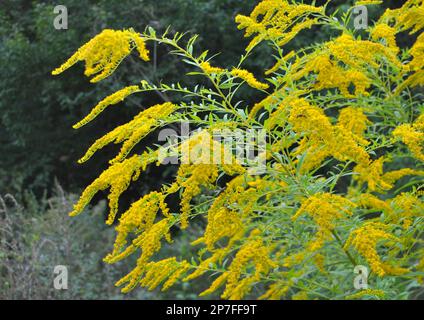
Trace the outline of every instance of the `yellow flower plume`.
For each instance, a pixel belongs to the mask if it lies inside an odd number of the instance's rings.
[[[85,73],[86,77],[95,76],[89,81],[93,83],[100,81],[111,75],[122,61],[125,58],[135,49],[137,50],[141,59],[145,61],[149,61],[149,52],[146,48],[144,40],[139,34],[132,30],[116,30],[106,29],[96,36],[83,46],[63,64],[52,72],[53,75],[58,75],[74,65],[79,61],[85,61]]]

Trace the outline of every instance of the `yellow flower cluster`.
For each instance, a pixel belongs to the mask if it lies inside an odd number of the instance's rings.
[[[102,137],[95,141],[93,145],[88,149],[86,153],[79,161],[80,164],[88,160],[93,156],[95,152],[101,149],[112,142],[116,144],[124,142],[119,153],[114,159],[109,162],[112,164],[122,161],[127,156],[137,143],[153,130],[157,126],[161,124],[159,123],[177,109],[177,106],[167,101],[166,103],[153,106],[148,108],[140,113],[127,123],[116,128]]]
[[[370,191],[376,191],[380,192],[380,193],[393,188],[395,182],[404,177],[410,175],[423,175],[424,173],[423,171],[415,170],[409,168],[405,168],[398,170],[383,173],[383,164],[385,160],[382,156],[376,160],[372,161],[368,166],[363,164],[357,165],[354,169],[354,173],[360,174],[353,178],[361,183],[367,183],[367,186]]]
[[[367,118],[363,113],[361,109],[354,109],[349,107],[341,111],[338,124],[333,125],[322,109],[312,105],[303,98],[286,99],[271,116],[268,120],[266,126],[272,126],[279,122],[279,118],[284,109],[288,113],[287,122],[291,124],[295,132],[303,137],[295,154],[299,155],[306,154],[305,158],[302,163],[302,170],[307,172],[319,166],[327,157],[332,156],[341,161],[350,160],[362,164],[369,164],[369,156],[363,146],[368,142],[361,137],[369,122]]]
[[[53,75],[57,75],[71,67],[79,61],[85,61],[85,76],[94,76],[90,81],[94,83],[100,81],[112,74],[124,58],[128,56],[134,48],[138,51],[139,57],[145,61],[149,61],[149,52],[146,48],[143,38],[137,33],[131,30],[118,31],[114,30],[106,29],[92,39],[84,45],[61,66],[52,72]]]
[[[387,183],[392,185],[397,181],[402,178],[409,175],[424,175],[424,171],[416,170],[409,168],[404,168],[402,169],[401,169],[384,173],[382,179]]]
[[[395,31],[395,34],[408,30],[410,30],[410,35],[418,32],[424,28],[424,0],[407,0],[399,9],[387,9],[383,16],[380,19],[379,24],[392,24],[393,26],[390,31],[381,31],[386,33],[388,38],[391,38],[392,40],[386,40],[393,43],[393,37],[387,33]],[[410,71],[414,73],[409,76],[405,82],[396,90],[398,92],[408,86],[412,87],[424,84],[424,65],[422,57],[424,50],[424,35],[421,33],[418,37],[415,43],[409,50],[409,52],[414,58],[411,62],[405,65],[404,68],[408,73]]]
[[[181,227],[184,229],[188,227],[188,221],[191,210],[190,202],[193,198],[201,193],[203,187],[212,188],[218,176],[220,166],[224,172],[230,175],[239,174],[243,173],[245,170],[237,161],[230,151],[217,141],[213,140],[213,136],[207,131],[202,131],[192,136],[183,142],[179,147],[181,154],[182,163],[179,168],[175,184],[171,188],[168,192],[175,192],[182,188],[181,201]]]
[[[307,213],[313,218],[318,228],[314,242],[310,244],[309,249],[311,251],[315,251],[319,249],[324,245],[324,241],[328,239],[331,234],[331,232],[335,227],[335,221],[342,218],[346,215],[352,215],[350,210],[356,206],[354,203],[349,200],[338,195],[325,193],[323,194],[317,194],[310,197],[304,201],[299,209],[292,218],[292,220],[297,220],[302,214]]]
[[[370,35],[372,39],[373,40],[378,41],[376,40],[384,39],[388,47],[394,50],[395,53],[399,52],[399,49],[396,42],[396,29],[392,27],[385,23],[379,23],[371,30]]]
[[[120,196],[128,187],[131,181],[136,181],[140,174],[141,170],[144,170],[147,165],[155,161],[156,157],[149,153],[145,153],[142,155],[135,155],[121,162],[118,162],[112,165],[107,169],[92,183],[85,189],[70,215],[73,216],[80,214],[89,203],[96,193],[110,187],[110,192],[108,196],[110,211],[109,216],[106,222],[108,224],[112,224],[118,211],[118,200]]]
[[[313,85],[313,89],[318,90],[338,88],[345,97],[354,97],[358,95],[368,95],[367,90],[371,85],[371,81],[367,73],[368,66],[378,68],[380,60],[384,58],[392,63],[400,69],[401,65],[393,50],[381,44],[366,40],[358,40],[347,34],[343,34],[334,40],[328,42],[324,45],[324,49],[319,50],[298,60],[293,67],[294,70],[299,70],[293,74],[293,79],[300,79],[312,72],[317,73],[316,81]],[[354,95],[348,90],[352,84],[355,88]]]
[[[238,300],[240,299],[250,292],[252,285],[261,279],[261,276],[265,276],[276,265],[270,258],[270,249],[264,245],[263,240],[261,239],[259,230],[254,230],[251,233],[247,242],[243,244],[236,254],[226,272],[219,276],[208,290],[204,291],[201,295],[205,295],[214,291],[218,288],[218,284],[222,285],[226,283],[225,289],[221,297],[224,299]],[[244,271],[250,267],[253,267],[255,271],[253,275],[242,278]]]
[[[149,229],[141,234],[135,239],[132,242],[132,247],[141,249],[141,254],[137,261],[137,265],[130,273],[118,281],[115,285],[120,286],[126,283],[127,284],[122,291],[127,293],[139,284],[146,269],[148,263],[153,254],[160,250],[163,237],[170,243],[171,239],[169,231],[172,222],[170,217],[156,223]],[[106,256],[105,261],[110,263],[114,262],[113,256]]]
[[[260,2],[254,9],[250,16],[236,15],[236,20],[239,29],[245,29],[245,37],[255,35],[246,49],[248,51],[259,43],[264,40],[275,40],[279,45],[283,45],[292,39],[301,31],[312,26],[318,21],[307,18],[314,14],[323,14],[324,7],[316,7],[311,5],[291,3],[285,0],[266,0]]]
[[[424,53],[424,34],[421,34],[417,39],[415,43],[409,51],[409,52],[413,57],[412,61],[406,66],[407,70],[414,72],[405,82],[403,86],[409,85],[413,87],[424,84],[424,63],[422,57]]]
[[[403,124],[397,127],[393,132],[393,136],[399,139],[408,146],[414,156],[419,160],[424,161],[424,115],[420,115],[420,117],[412,124]]]
[[[388,227],[384,224],[376,222],[365,222],[363,225],[351,232],[344,246],[346,250],[352,245],[366,260],[369,264],[373,272],[380,276],[384,276],[386,274],[385,265],[382,261],[377,251],[377,243],[383,240],[390,240],[395,242],[399,242],[399,239],[387,232]]]
[[[132,245],[123,250],[127,242],[127,238],[130,233],[134,233],[138,234],[151,229],[157,217],[157,213],[160,209],[165,218],[169,216],[169,210],[165,201],[165,195],[158,192],[151,192],[132,204],[130,208],[124,213],[123,213],[119,219],[119,223],[115,229],[117,233],[113,252],[108,257],[108,262],[115,262],[124,258],[135,251],[136,247]]]
[[[353,178],[362,183],[367,183],[369,191],[384,190],[392,189],[392,185],[391,185],[382,179],[384,158],[381,157],[375,160],[368,164],[367,163],[359,164],[355,167],[353,171],[358,174],[358,175]]]
[[[403,31],[411,29],[410,34],[415,33],[419,31],[424,28],[424,0],[407,0],[400,8],[396,9],[387,9],[379,21],[391,22],[395,21],[395,28],[399,31]]]
[[[246,81],[247,84],[253,88],[264,90],[268,88],[270,86],[267,84],[265,84],[258,81],[251,72],[248,71],[243,69],[234,68],[231,72],[231,74],[235,77],[241,78],[242,80]]]
[[[172,286],[190,269],[191,265],[186,261],[178,262],[175,257],[170,258],[166,259],[156,262],[151,262],[146,265],[145,269],[145,273],[143,277],[140,281],[140,285],[146,288],[149,290],[153,290],[163,283],[162,288],[162,292],[168,289]]]
[[[130,95],[138,91],[140,87],[136,86],[128,86],[112,94],[105,98],[101,101],[93,108],[89,114],[76,124],[72,128],[77,129],[85,125],[91,121],[95,118],[104,110],[109,106],[122,102],[126,98]]]
[[[360,142],[367,128],[367,125],[371,123],[366,116],[362,108],[346,107],[341,110],[338,119],[338,125],[344,128],[354,134]],[[368,144],[364,140],[361,144]]]
[[[377,210],[391,214],[392,210],[389,204],[388,203],[369,193],[364,193],[360,194],[357,200],[360,206],[365,208],[369,208]]]
[[[211,66],[209,62],[205,61],[200,64],[201,69],[207,74],[219,74],[225,71],[224,69],[217,67],[215,67]]]
[[[202,164],[190,165],[182,164],[178,170],[177,177],[179,185],[183,190],[181,197],[181,217],[180,215],[182,229],[188,228],[188,222],[191,209],[190,203],[194,197],[200,194],[202,190],[201,187],[207,187],[211,188],[218,177],[218,167],[210,164]]]
[[[422,217],[424,210],[424,204],[422,200],[415,196],[409,193],[401,193],[390,201],[393,208],[393,215],[391,216],[396,223],[402,223],[404,228],[407,229],[413,224],[415,218]]]
[[[255,189],[254,192],[245,191],[245,187],[246,177],[242,175],[238,176],[228,183],[224,191],[216,198],[208,211],[207,220],[208,222],[202,242],[204,242],[209,250],[214,250],[215,244],[218,241],[223,238],[228,237],[228,245],[230,248],[232,244],[243,236],[245,229],[243,223],[244,214],[229,206],[236,207],[234,204],[237,203],[237,209],[238,208],[243,208],[242,203],[251,200],[253,195],[257,194]]]
[[[299,79],[311,72],[314,72],[318,73],[316,81],[313,87],[316,90],[339,88],[342,94],[348,97],[352,97],[349,91],[350,84],[353,84],[355,88],[355,95],[366,94],[366,89],[370,88],[371,82],[365,74],[356,70],[344,70],[338,63],[333,61],[326,55],[321,55],[313,58],[305,64],[298,73],[294,75],[294,79]]]

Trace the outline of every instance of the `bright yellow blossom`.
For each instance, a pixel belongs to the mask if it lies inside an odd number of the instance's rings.
[[[105,98],[96,105],[86,117],[73,126],[74,129],[78,129],[91,121],[95,118],[105,109],[109,106],[116,104],[123,101],[127,97],[132,94],[136,92],[139,88],[138,86],[128,86],[112,94]]]
[[[344,247],[347,249],[352,246],[364,257],[369,264],[373,272],[374,272],[379,276],[383,276],[387,273],[384,268],[384,264],[381,259],[377,251],[377,245],[379,241],[386,240],[390,240],[396,242],[400,240],[388,232],[387,233],[388,226],[381,223],[373,222],[365,222],[362,226],[355,230],[351,232],[347,241],[346,242]]]
[[[215,67],[211,66],[209,62],[205,61],[200,64],[200,66],[205,73],[210,74],[219,74],[225,71],[224,70],[224,69],[217,67]]]
[[[411,124],[403,124],[397,127],[392,133],[394,137],[399,139],[408,146],[414,156],[419,160],[424,161],[424,115],[421,115],[414,124],[410,125]]]
[[[79,160],[80,164],[88,160],[93,156],[95,152],[101,149],[114,141],[115,144],[123,142],[122,148],[119,153],[114,159],[110,161],[111,164],[122,161],[130,152],[137,143],[154,129],[163,120],[173,112],[176,110],[177,106],[167,101],[166,103],[153,106],[148,108],[137,115],[129,122],[116,128],[97,140],[95,142],[87,151],[85,155]]]
[[[128,187],[131,181],[136,181],[140,174],[141,170],[145,170],[146,165],[155,161],[155,157],[149,153],[145,153],[142,155],[135,155],[130,158],[112,165],[106,170],[92,183],[85,189],[70,215],[73,216],[80,214],[83,210],[86,207],[97,192],[104,190],[110,187],[110,192],[108,197],[109,201],[110,212],[106,224],[112,224],[117,213],[118,209],[118,200],[120,196]]]
[[[126,57],[135,49],[139,52],[139,57],[145,61],[149,61],[149,51],[146,49],[144,40],[139,34],[131,30],[118,31],[106,29],[99,34],[84,45],[71,57],[61,66],[52,72],[53,75],[57,75],[71,67],[79,61],[85,61],[85,74],[87,77],[92,76],[91,82],[97,82],[111,75],[122,61]]]
[[[235,77],[241,78],[243,80],[251,87],[263,90],[267,89],[270,85],[266,84],[260,82],[255,78],[253,74],[248,71],[247,70],[234,68],[231,72],[231,74]]]

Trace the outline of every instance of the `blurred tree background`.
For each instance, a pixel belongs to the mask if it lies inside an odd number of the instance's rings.
[[[259,1],[221,0],[121,0],[117,1],[103,0],[82,1],[78,0],[45,1],[19,0],[0,0],[0,172],[0,220],[3,226],[0,250],[0,298],[119,298],[118,291],[109,288],[128,268],[120,266],[105,267],[101,260],[105,253],[105,244],[112,244],[113,230],[104,228],[97,212],[102,212],[101,202],[94,204],[96,209],[79,223],[65,217],[75,196],[105,168],[107,161],[116,150],[106,148],[85,165],[77,165],[76,161],[91,144],[93,137],[98,137],[131,118],[140,109],[159,102],[179,98],[156,93],[140,95],[125,102],[125,106],[110,109],[83,130],[73,130],[72,126],[100,100],[118,89],[145,79],[156,83],[166,78],[167,83],[181,81],[189,86],[193,80],[181,77],[188,69],[178,62],[162,47],[149,47],[153,61],[144,64],[132,59],[126,60],[115,74],[101,83],[94,85],[84,78],[81,65],[58,77],[51,76],[51,71],[62,63],[81,45],[105,28],[142,30],[149,24],[159,32],[171,25],[171,31],[186,31],[190,34],[199,34],[198,48],[220,54],[214,59],[216,65],[231,66],[243,52],[247,42],[236,28],[234,18],[237,13],[248,14]],[[51,275],[42,270],[50,265],[66,263],[71,265],[80,276],[78,284],[64,296],[51,291]],[[174,168],[170,167],[165,170],[149,169],[138,190],[129,190],[128,199],[137,197],[145,190],[153,188],[172,175]],[[326,30],[315,28],[305,32],[291,44],[288,50],[328,38]],[[246,66],[252,70],[262,70],[274,63],[268,48],[257,51]],[[53,25],[54,7],[59,4],[66,5],[69,15],[68,30],[56,30]],[[143,292],[128,297],[136,298],[161,298],[165,297],[190,298],[195,290],[182,286],[175,292],[153,295]],[[329,10],[343,10],[352,5],[353,1],[336,0],[329,3]],[[68,240],[61,236],[60,230],[52,230],[57,226],[67,229]],[[399,7],[403,1],[386,1],[390,7]],[[190,245],[180,238],[182,255]],[[50,242],[55,244],[48,249],[36,249]],[[259,98],[246,94],[246,99],[253,102]],[[10,274],[22,269],[27,271],[19,275]],[[74,242],[71,247],[66,248],[66,241]],[[315,1],[320,5],[328,1]],[[374,9],[370,9],[371,20]]]

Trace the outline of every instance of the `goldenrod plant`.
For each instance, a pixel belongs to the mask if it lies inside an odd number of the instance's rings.
[[[345,12],[328,13],[326,6],[307,5],[299,1],[265,0],[257,5],[249,16],[237,15],[236,24],[252,40],[235,66],[216,66],[208,51],[198,52],[195,43],[197,38],[167,31],[160,35],[149,26],[141,34],[133,30],[105,30],[82,47],[52,74],[59,74],[79,61],[85,61],[85,73],[94,82],[100,81],[114,72],[122,61],[133,52],[147,63],[150,43],[166,45],[192,69],[187,76],[199,77],[199,85],[189,89],[181,84],[151,83],[145,80],[124,88],[102,100],[75,128],[85,126],[102,112],[130,96],[155,91],[184,95],[184,99],[156,105],[141,111],[133,119],[96,140],[79,162],[85,162],[96,152],[111,143],[122,144],[119,154],[110,161],[110,166],[85,189],[70,215],[79,215],[98,192],[109,189],[109,214],[106,224],[115,225],[117,235],[113,250],[104,260],[113,263],[138,254],[137,264],[130,273],[116,283],[126,293],[139,286],[166,290],[179,281],[187,282],[206,275],[211,282],[199,296],[218,291],[223,299],[346,299],[369,298],[382,299],[413,298],[424,279],[423,214],[424,107],[420,88],[424,83],[424,34],[424,0],[408,0],[398,9],[388,9],[364,31],[351,27],[354,6]],[[119,213],[119,198],[148,166],[165,166],[164,151],[179,159],[179,168],[174,181],[148,193],[133,203],[127,211]],[[213,138],[215,130],[246,133],[250,130],[265,131],[266,147],[260,148],[257,141],[251,145],[266,167],[256,171],[228,145]],[[171,229],[178,228],[185,232],[202,220],[206,221],[203,236],[192,241],[194,256],[186,261],[180,253],[161,259],[157,258],[164,241],[173,242]],[[147,134],[185,121],[199,130],[172,143],[154,144],[138,155],[133,149]],[[285,46],[299,34],[317,27],[330,28],[334,37],[288,53]],[[275,63],[261,73],[246,70],[245,61],[264,45],[273,48]],[[263,99],[258,102],[244,101],[239,89],[245,86],[260,93]],[[398,47],[397,36],[409,33],[416,42],[409,48]],[[170,195],[179,196],[181,210],[171,210],[168,201]],[[358,1],[356,5],[380,5],[382,1]],[[368,272],[358,275],[355,271],[358,265]],[[227,161],[211,161],[218,154]],[[354,284],[357,276],[363,277],[359,286]],[[186,156],[195,150],[195,156]]]

